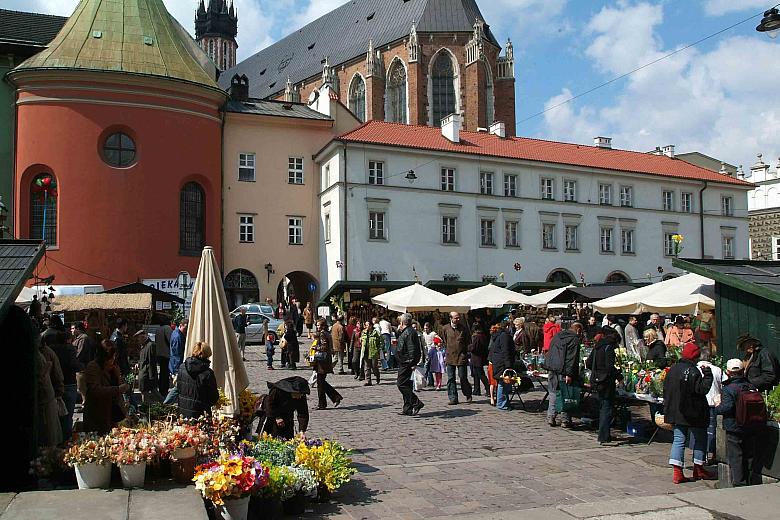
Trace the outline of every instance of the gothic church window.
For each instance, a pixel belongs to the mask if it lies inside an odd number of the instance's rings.
[[[437,54],[432,65],[431,75],[432,97],[432,126],[439,127],[442,119],[457,111],[454,64],[451,56],[447,51],[442,51]]]
[[[351,83],[349,91],[349,109],[355,114],[359,121],[365,122],[366,118],[366,87],[363,78],[359,75],[355,75]]]
[[[57,184],[56,177],[47,173],[43,173],[36,176],[33,180],[30,187],[30,239],[43,240],[47,246],[57,246],[57,225],[58,209]]]
[[[399,59],[395,59],[392,63],[389,69],[386,87],[385,104],[385,120],[389,122],[408,123],[407,102],[407,76],[405,67]]]

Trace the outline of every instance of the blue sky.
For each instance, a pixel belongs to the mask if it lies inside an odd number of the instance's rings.
[[[774,167],[780,154],[780,107],[777,102],[780,85],[780,38],[774,41],[754,30],[760,16],[705,42],[545,114],[532,117],[551,106],[773,6],[772,1],[756,0],[477,0],[486,19],[501,43],[510,37],[515,45],[518,135],[591,144],[594,135],[612,136],[614,147],[646,151],[661,145],[674,144],[678,153],[696,150],[746,168],[746,174],[759,153]],[[344,2],[339,0],[234,0],[239,12],[239,60],[246,57]],[[78,0],[0,0],[1,7],[69,15]],[[186,28],[193,30],[193,19],[198,0],[164,0],[169,10]]]

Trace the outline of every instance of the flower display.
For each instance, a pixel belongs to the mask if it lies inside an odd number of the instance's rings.
[[[282,500],[287,500],[299,495],[314,498],[317,494],[318,483],[313,471],[305,467],[293,466],[271,466],[269,469],[268,485],[262,489],[263,495],[278,498]]]
[[[39,449],[39,455],[30,462],[30,467],[29,474],[39,478],[49,478],[59,473],[63,468],[63,461],[65,454],[65,450],[59,447],[43,447]]]
[[[296,452],[296,445],[286,441],[275,438],[265,433],[254,442],[242,441],[241,448],[245,454],[253,457],[264,465],[273,466],[288,466],[294,464]]]
[[[66,449],[63,457],[63,461],[70,466],[93,463],[100,464],[111,463],[111,444],[108,436],[103,436],[79,434],[79,438]]]
[[[224,389],[220,387],[218,390],[218,399],[213,408],[216,409],[224,408],[229,406],[232,404],[230,399],[229,399],[224,391]]]
[[[663,387],[664,381],[670,369],[668,367],[664,369],[645,369],[634,371],[636,381],[634,386],[636,394],[649,394],[655,397],[663,397]]]
[[[165,451],[165,445],[160,436],[155,434],[154,431],[145,429],[115,428],[108,436],[110,447],[111,460],[119,465],[129,465],[153,462],[159,455]]]
[[[193,480],[196,488],[202,496],[217,505],[223,505],[226,499],[240,498],[254,494],[269,484],[268,470],[253,458],[236,454],[223,453],[218,458],[197,467]]]
[[[184,448],[195,448],[196,452],[203,451],[209,447],[210,440],[209,435],[205,432],[196,424],[181,419],[180,421],[171,425],[166,425],[158,431],[158,437],[165,453],[168,454],[177,449]]]
[[[324,486],[332,492],[350,480],[350,476],[357,471],[351,465],[351,460],[348,456],[350,452],[337,442],[328,440],[311,442],[298,439],[293,441],[297,443],[295,455],[295,461],[296,465],[310,469],[314,474],[319,484]]]
[[[242,391],[239,396],[239,410],[241,422],[245,424],[250,423],[254,415],[259,395],[253,393],[247,388]]]

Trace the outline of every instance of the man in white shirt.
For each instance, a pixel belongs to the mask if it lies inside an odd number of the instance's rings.
[[[383,361],[384,369],[395,368],[395,361],[392,350],[392,327],[389,321],[384,317],[382,317],[379,322],[379,331],[384,343],[384,354],[385,358]]]
[[[713,378],[713,382],[706,396],[707,401],[710,407],[710,421],[707,430],[707,456],[708,460],[713,460],[715,456],[716,441],[715,437],[716,427],[716,419],[715,408],[721,404],[722,384],[729,377],[718,366],[714,365],[710,362],[710,358],[711,354],[709,349],[701,349],[700,361],[696,364],[700,371],[703,366],[708,366],[712,372]]]

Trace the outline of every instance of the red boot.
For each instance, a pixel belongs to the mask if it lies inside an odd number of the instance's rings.
[[[693,479],[698,480],[717,480],[718,476],[714,473],[707,471],[702,465],[698,465],[694,464]]]
[[[683,467],[679,466],[673,465],[673,483],[678,484],[689,482],[691,480],[684,476]]]

